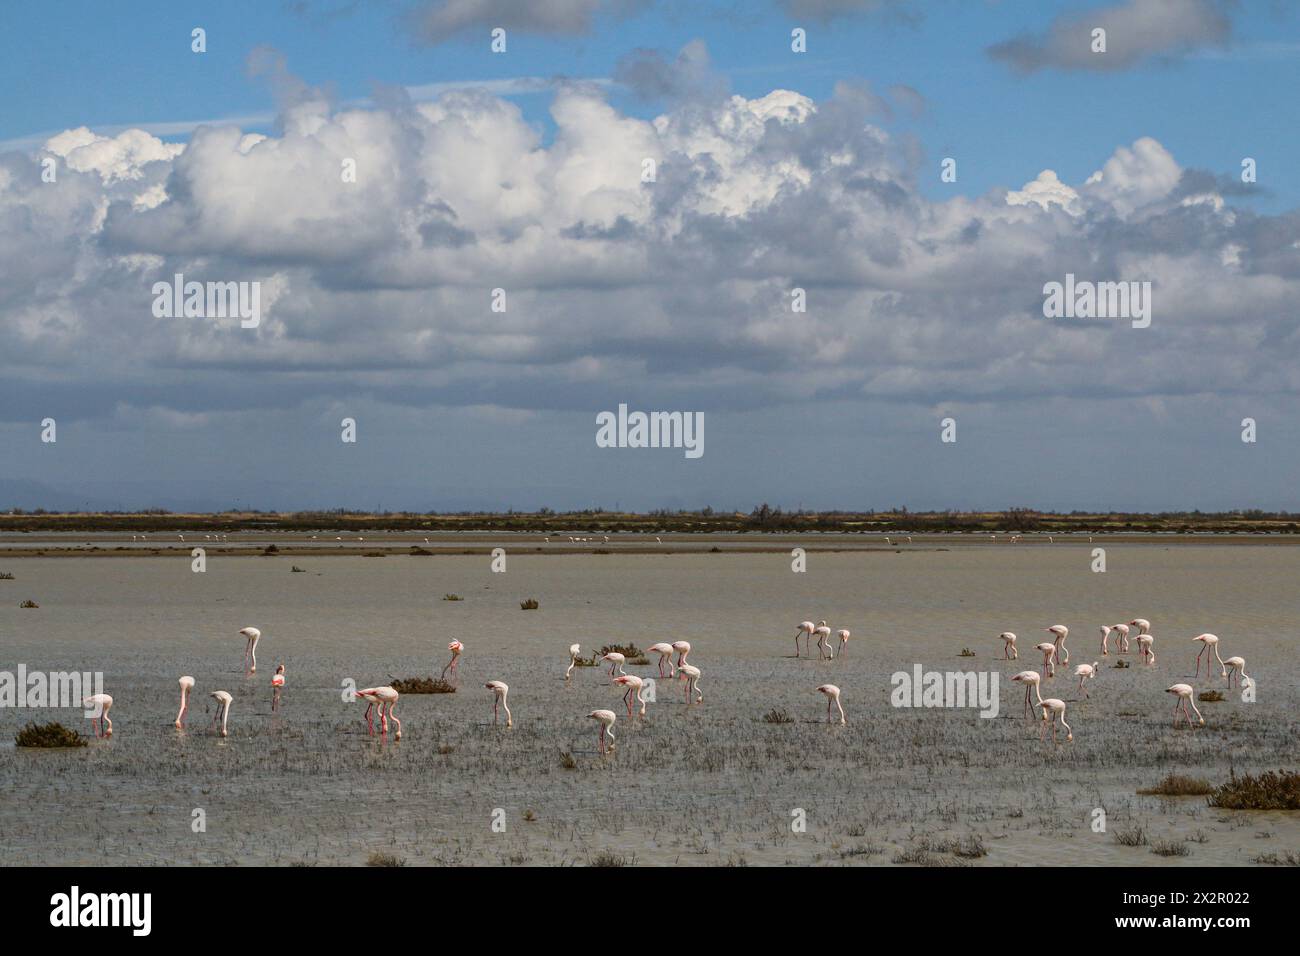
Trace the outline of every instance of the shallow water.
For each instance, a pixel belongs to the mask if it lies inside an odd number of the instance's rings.
[[[378,850],[414,863],[585,863],[606,850],[641,864],[811,863],[884,864],[928,844],[932,863],[1247,864],[1262,854],[1300,850],[1300,814],[1216,812],[1201,799],[1136,796],[1171,771],[1209,778],[1297,765],[1296,592],[1300,547],[1108,541],[1106,574],[1091,573],[1091,544],[809,553],[807,574],[792,573],[788,554],[533,554],[507,539],[508,572],[492,574],[489,556],[210,557],[206,574],[192,574],[188,558],[12,558],[0,563],[18,579],[0,582],[0,670],[103,670],[116,735],[74,752],[30,752],[12,747],[12,734],[32,716],[90,730],[80,711],[0,710],[0,863],[359,863]],[[601,670],[585,667],[564,683],[567,646],[690,640],[706,702],[687,709],[679,685],[662,682],[644,723],[617,722],[618,749],[602,758],[588,710],[621,708],[621,693]],[[1104,662],[1086,701],[1061,671],[1043,693],[1066,700],[1073,743],[1040,744],[1037,722],[1022,719],[1023,692],[1006,678],[1041,661],[1032,648],[1055,622],[1070,625],[1070,664]],[[1169,683],[1190,678],[1201,632],[1220,634],[1222,656],[1245,656],[1259,700],[1200,704],[1206,727],[1172,729]],[[1002,676],[1000,716],[982,720],[973,709],[894,709],[889,675],[919,663],[927,669],[993,671]],[[345,678],[364,686],[441,671],[453,636],[466,643],[457,694],[402,697],[403,740],[368,738],[361,705],[342,700]],[[1098,654],[1097,626],[1138,616],[1152,620],[1158,664],[1118,670]],[[846,656],[831,662],[792,658],[794,626],[807,617],[854,631]],[[1139,826],[1155,841],[1188,840],[1189,856],[1168,858],[1115,842],[1116,831]],[[221,688],[235,695],[228,740],[208,733],[207,694]],[[509,682],[514,729],[493,729],[488,678]],[[181,673],[198,679],[187,733],[173,730]],[[819,683],[840,684],[849,725],[827,726]],[[242,676],[240,626],[261,627],[257,675]],[[269,676],[283,660],[289,681],[282,715],[270,714]],[[989,854],[964,861],[941,844],[975,834]],[[1002,662],[999,631],[1019,633],[1020,662]],[[795,722],[768,725],[761,715],[784,708]],[[1191,681],[1199,690],[1225,686],[1218,673]],[[191,830],[194,809],[206,813],[206,833]],[[1105,809],[1107,832],[1092,831],[1095,809]],[[795,810],[806,812],[806,832],[791,832]],[[540,610],[520,611],[525,597],[539,598]]]

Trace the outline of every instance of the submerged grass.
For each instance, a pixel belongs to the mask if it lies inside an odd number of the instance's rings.
[[[1247,774],[1238,776],[1232,771],[1229,781],[1218,787],[1208,801],[1209,806],[1222,809],[1245,810],[1300,810],[1300,773],[1280,770],[1264,772],[1257,777]]]
[[[74,731],[56,722],[41,724],[30,722],[15,735],[15,742],[18,747],[45,748],[73,748],[87,746],[87,740]]]
[[[1207,781],[1189,776],[1170,773],[1155,786],[1137,790],[1138,795],[1189,796],[1202,796],[1212,794],[1215,788]]]
[[[456,689],[454,685],[443,679],[429,676],[400,679],[394,678],[390,680],[390,686],[400,694],[431,694],[454,693]]]

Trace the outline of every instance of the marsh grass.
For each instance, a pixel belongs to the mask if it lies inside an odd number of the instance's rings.
[[[964,647],[958,656],[963,658],[974,657],[977,655],[973,650]]]
[[[539,608],[539,601],[534,598],[529,598],[519,603],[522,610],[530,610]]]
[[[400,694],[431,694],[454,693],[456,689],[454,685],[444,679],[427,676],[402,679],[390,678],[390,686]]]
[[[598,853],[588,859],[588,865],[592,867],[621,867],[635,865],[635,857],[625,857],[614,852],[606,850]]]
[[[464,600],[463,596],[453,593],[448,593],[443,596],[442,600],[450,602],[458,602]]]
[[[1180,841],[1157,841],[1151,848],[1151,853],[1164,857],[1184,857],[1190,855],[1190,848],[1184,843]]]
[[[366,865],[376,867],[401,867],[406,864],[402,859],[393,854],[379,851],[374,851],[369,855]]]
[[[1209,798],[1207,805],[1222,809],[1245,810],[1300,810],[1300,773],[1279,770],[1262,773],[1257,777],[1247,774],[1237,777],[1235,771],[1231,772],[1229,781],[1219,786]]]
[[[783,709],[773,708],[763,715],[762,719],[764,723],[773,724],[789,724],[795,722],[789,713]]]
[[[577,763],[571,752],[562,751],[560,755],[561,765],[564,769],[571,770],[576,769]]]
[[[1253,858],[1250,862],[1260,865],[1287,866],[1300,866],[1300,855],[1289,851],[1285,851],[1280,857],[1277,853],[1261,854]]]
[[[647,662],[643,651],[637,648],[635,644],[614,644],[602,646],[594,655],[596,659],[610,653],[621,653],[628,659],[630,663],[638,663],[632,658],[639,658],[641,663]]]
[[[1121,659],[1116,661],[1113,667],[1117,669],[1123,669],[1128,668],[1131,666],[1129,662]]]
[[[15,735],[15,742],[17,747],[44,748],[74,748],[87,746],[87,741],[76,732],[56,722],[41,724],[30,722]]]
[[[25,609],[35,609],[41,606],[34,601],[35,600],[27,599],[22,601],[19,607]]]
[[[1197,698],[1199,702],[1221,702],[1225,700],[1225,696],[1221,691],[1213,690],[1200,692]]]
[[[1170,773],[1155,786],[1136,790],[1139,795],[1184,796],[1205,796],[1214,792],[1214,786],[1207,781],[1189,776]]]
[[[411,556],[431,556],[432,552],[419,546],[412,546],[410,552]]]
[[[291,573],[306,573],[305,569],[301,568],[294,564],[291,568]]]
[[[1144,829],[1138,826],[1134,827],[1118,830],[1114,834],[1115,842],[1122,846],[1132,847],[1145,846],[1150,843]]]
[[[0,580],[14,580],[15,578],[14,574],[9,572],[0,572]]]

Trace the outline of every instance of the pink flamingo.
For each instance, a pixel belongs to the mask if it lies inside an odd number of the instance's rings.
[[[580,644],[576,643],[570,646],[569,651],[570,662],[565,674],[565,680],[568,681],[571,677],[573,671],[577,664],[581,650]]]
[[[444,668],[442,672],[441,676],[444,680],[449,670],[452,674],[453,682],[455,679],[458,665],[458,661],[463,651],[464,647],[463,643],[458,640],[453,640],[448,645],[448,649],[452,655],[448,663]]]
[[[1055,662],[1064,665],[1068,665],[1069,659],[1069,653],[1064,643],[1068,635],[1068,627],[1064,625],[1055,625],[1045,629],[1048,632],[1054,634],[1054,644],[1055,648],[1054,657]],[[1061,652],[1064,652],[1064,658],[1061,657]]]
[[[686,680],[686,701],[689,706],[692,702],[691,698],[693,693],[698,695],[697,703],[702,703],[704,697],[698,687],[701,674],[700,668],[687,664],[678,664],[678,678]]]
[[[1117,624],[1111,628],[1117,635],[1117,653],[1128,653],[1130,648],[1129,641],[1130,625],[1126,624]]]
[[[796,657],[800,657],[800,650],[799,639],[801,635],[805,637],[805,645],[808,646],[810,638],[816,627],[812,621],[803,621],[798,626],[795,637]]]
[[[1153,646],[1154,636],[1148,633],[1140,633],[1136,637],[1139,647],[1139,655],[1145,658],[1145,661],[1148,666],[1153,666],[1156,661],[1156,657],[1153,651]]]
[[[1253,683],[1253,679],[1244,672],[1245,659],[1239,656],[1235,656],[1225,659],[1222,676],[1228,679],[1228,688],[1232,687],[1234,675],[1237,679],[1238,688],[1242,686],[1242,681]]]
[[[246,638],[246,646],[243,664],[248,675],[256,672],[256,647],[261,635],[260,629],[254,627],[244,627],[238,633]]]
[[[83,708],[94,709],[95,715],[90,718],[97,737],[111,737],[113,733],[113,726],[108,714],[113,704],[113,698],[107,694],[100,693],[84,697],[83,702]]]
[[[1054,667],[1053,663],[1056,652],[1056,645],[1051,642],[1044,642],[1035,646],[1035,649],[1044,654],[1043,671],[1045,677],[1054,677]]]
[[[1090,696],[1087,691],[1085,685],[1085,680],[1094,679],[1097,675],[1099,663],[1094,661],[1091,665],[1085,664],[1078,665],[1075,669],[1074,674],[1079,677],[1079,689],[1086,697]]]
[[[629,718],[632,718],[633,698],[641,704],[639,716],[645,718],[647,699],[643,695],[644,681],[640,677],[632,675],[622,675],[614,679],[614,683],[627,688],[623,698],[626,705]]]
[[[1072,731],[1065,719],[1065,702],[1059,699],[1044,699],[1039,701],[1038,705],[1041,710],[1043,723],[1040,732],[1040,741],[1043,741],[1049,719],[1049,711],[1051,715],[1052,741],[1056,744],[1056,725],[1058,720],[1067,732],[1067,742],[1072,741]]]
[[[1039,690],[1040,676],[1036,671],[1028,670],[1017,673],[1011,677],[1011,681],[1025,684],[1025,692],[1024,715],[1027,720],[1030,713],[1030,699],[1031,689],[1038,702],[1042,700]]]
[[[1113,628],[1110,626],[1102,625],[1099,629],[1101,636],[1101,656],[1109,656],[1108,645],[1109,636]]]
[[[615,739],[613,731],[613,727],[616,720],[616,715],[613,711],[602,709],[589,712],[588,718],[597,720],[600,725],[600,750],[602,754],[607,752],[606,738],[608,735],[608,751],[615,748]]]
[[[219,736],[228,737],[228,715],[233,698],[231,694],[225,691],[214,691],[208,695],[217,701],[217,708],[214,714],[211,727],[215,729],[219,720],[220,724]]]
[[[1188,712],[1188,705],[1195,711],[1200,725],[1204,725],[1205,721],[1192,699],[1193,695],[1193,686],[1183,683],[1177,683],[1167,688],[1166,692],[1176,695],[1177,699],[1174,708],[1174,727],[1178,725],[1178,716],[1180,708],[1187,719],[1189,728],[1193,727],[1191,716]]]
[[[678,654],[677,665],[680,668],[685,661],[691,650],[691,644],[683,639],[679,641],[673,642],[672,646],[674,650]]]
[[[828,698],[827,715],[827,723],[833,722],[831,706],[838,707],[840,719],[839,722],[842,726],[846,724],[845,714],[840,701],[841,692],[838,686],[831,684],[825,684],[818,687],[817,691],[824,694]]]
[[[659,655],[659,674],[660,678],[671,678],[674,676],[673,671],[673,666],[671,658],[674,651],[673,645],[665,642],[660,642],[650,646],[648,651]],[[667,668],[667,672],[665,675],[665,668]]]
[[[363,689],[355,692],[355,698],[366,701],[368,705],[365,715],[368,725],[369,735],[374,736],[372,712],[376,710],[380,719],[381,733],[386,735],[388,730],[388,720],[390,716],[396,725],[395,739],[401,740],[401,723],[392,711],[399,698],[399,693],[390,686]]]
[[[195,679],[191,676],[182,676],[179,680],[181,695],[181,705],[174,726],[178,729],[183,729],[184,721],[186,715],[188,711],[189,696],[196,683]]]
[[[1131,627],[1137,627],[1140,634],[1145,634],[1149,632],[1151,628],[1151,624],[1147,619],[1137,618],[1127,623]]]
[[[1018,659],[1018,652],[1016,648],[1017,635],[1012,632],[1003,632],[999,636],[1004,642],[1004,660],[1014,660]]]
[[[831,634],[831,628],[823,621],[815,630],[814,632],[818,639],[819,655],[819,659],[825,659],[830,656],[830,650],[828,642]]]
[[[286,683],[285,666],[281,662],[277,667],[272,679],[272,712],[278,712],[282,695]]]
[[[512,715],[507,703],[507,697],[509,688],[506,683],[496,680],[486,682],[485,688],[494,691],[494,701],[493,708],[495,725],[499,719],[498,706],[505,711],[507,729],[512,728]]]
[[[610,665],[609,673],[612,679],[616,673],[623,674],[623,666],[626,662],[626,658],[624,654],[616,652],[611,652],[604,655],[599,659],[603,662],[608,662]]]
[[[1201,642],[1203,645],[1197,656],[1197,667],[1195,676],[1199,676],[1199,671],[1201,656],[1206,654],[1207,676],[1210,674],[1209,661],[1209,656],[1206,652],[1212,649],[1214,656],[1222,666],[1223,662],[1219,655],[1218,647],[1219,641],[1218,637],[1209,633],[1205,633],[1200,635],[1193,639],[1196,642]]]

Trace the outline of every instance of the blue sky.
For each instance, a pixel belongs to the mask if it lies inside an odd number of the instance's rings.
[[[1300,190],[1290,168],[1300,148],[1292,103],[1300,57],[1300,15],[1287,4],[1228,0],[1100,0],[1096,3],[860,0],[689,3],[676,0],[419,0],[6,5],[0,42],[0,261],[0,506],[517,508],[802,506],[816,508],[1300,508],[1300,328]],[[253,330],[213,319],[161,317],[151,310],[151,287],[179,272],[202,281],[259,283],[266,320]],[[1153,324],[1045,319],[1042,288],[1070,273],[1099,282],[1152,282]],[[703,412],[707,453],[595,447],[595,414],[618,407]],[[1107,24],[1106,56],[1085,50],[1088,28]],[[490,53],[487,30],[507,26],[508,53]],[[359,421],[359,445],[339,444],[342,417]],[[938,442],[940,420],[958,420],[957,444]],[[39,421],[57,418],[58,443],[40,443]],[[790,52],[792,28],[808,30],[808,53]],[[957,158],[958,182],[940,181],[939,161]],[[1258,162],[1258,183],[1240,182],[1242,157]],[[496,287],[510,293],[507,313],[487,309]],[[1258,420],[1258,443],[1239,440],[1244,417]],[[206,29],[207,53],[190,52],[193,27]],[[644,157],[660,162],[657,183],[641,180]],[[341,186],[344,159],[358,163],[360,180]],[[807,313],[791,310],[791,288],[807,290]]]

